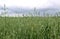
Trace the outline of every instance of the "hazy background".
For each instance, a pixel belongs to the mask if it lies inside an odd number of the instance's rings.
[[[15,6],[18,7],[26,7],[31,8],[35,7],[38,8],[43,8],[52,7],[56,7],[54,8],[59,7],[60,7],[60,0],[0,0],[0,6],[3,6],[5,3],[7,7]]]

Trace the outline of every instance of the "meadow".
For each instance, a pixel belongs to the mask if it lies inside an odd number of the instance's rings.
[[[0,39],[60,39],[60,17],[0,17]]]

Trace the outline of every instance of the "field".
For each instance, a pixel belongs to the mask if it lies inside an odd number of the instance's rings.
[[[12,18],[8,17],[0,17],[0,39],[60,39],[60,17],[13,17],[15,18],[11,17]]]

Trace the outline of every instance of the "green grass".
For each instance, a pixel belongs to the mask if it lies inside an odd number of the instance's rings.
[[[14,17],[8,18],[10,17],[0,17],[0,39],[60,39],[60,17],[55,18],[57,17],[48,17],[50,18],[44,17],[46,18],[42,17],[18,17],[12,18]]]

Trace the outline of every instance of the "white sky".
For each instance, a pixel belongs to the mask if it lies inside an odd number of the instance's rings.
[[[60,0],[0,0],[0,4],[2,7],[5,3],[7,7],[13,6],[22,7],[30,7],[31,8],[35,7],[39,8],[37,7],[42,8],[53,6],[57,5],[60,6]]]

